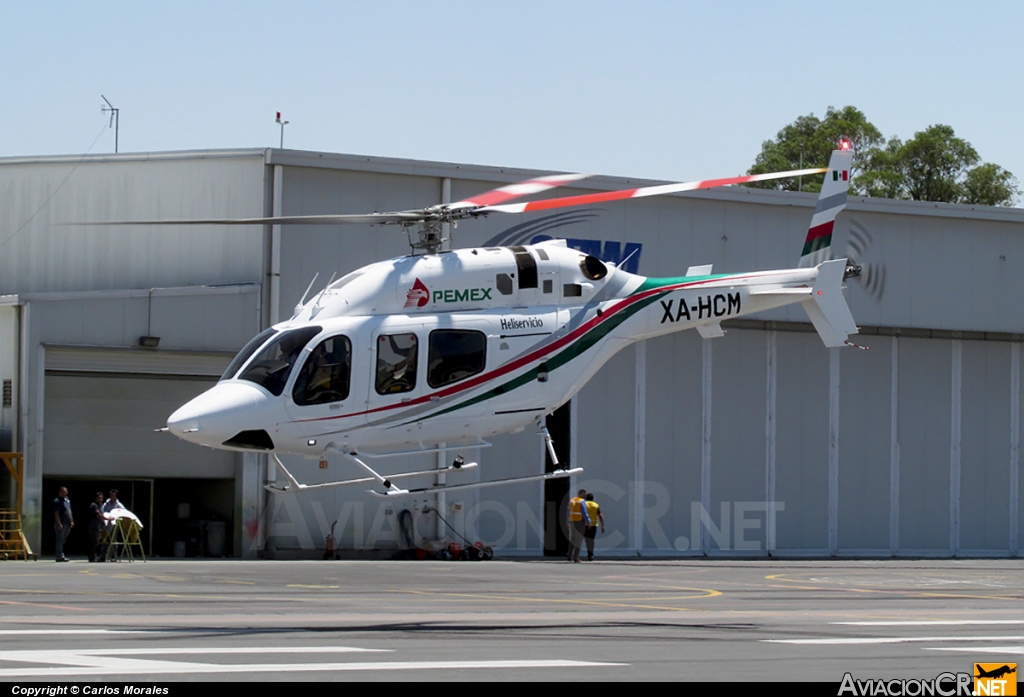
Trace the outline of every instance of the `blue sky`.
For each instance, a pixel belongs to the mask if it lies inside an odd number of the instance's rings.
[[[273,116],[279,109],[288,121],[284,145],[291,148],[677,180],[738,174],[749,168],[763,141],[798,116],[852,103],[886,134],[907,138],[931,124],[946,123],[976,147],[983,159],[1007,167],[1024,182],[1024,141],[1018,127],[1024,107],[1023,3],[867,2],[631,2],[298,2],[53,3],[6,0],[1,5],[0,156],[62,154],[113,151],[114,137],[99,109],[101,92],[121,109],[121,152],[276,146],[280,135]]]

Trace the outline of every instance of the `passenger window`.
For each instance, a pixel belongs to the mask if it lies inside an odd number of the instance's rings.
[[[315,405],[341,401],[349,397],[349,391],[351,368],[351,342],[346,336],[335,336],[322,341],[312,352],[297,377],[293,392],[294,403],[301,406]]]
[[[428,385],[433,388],[439,388],[459,381],[484,371],[486,356],[486,337],[483,332],[468,330],[445,330],[431,331],[429,338],[428,365]]]
[[[406,334],[382,335],[378,340],[377,372],[375,386],[377,393],[382,395],[406,392],[414,390],[416,381],[417,354],[418,342],[415,334],[408,333]]]
[[[239,379],[246,380],[262,386],[275,396],[281,395],[294,364],[306,344],[322,330],[320,326],[311,326],[282,333],[268,343],[253,359],[239,376]]]

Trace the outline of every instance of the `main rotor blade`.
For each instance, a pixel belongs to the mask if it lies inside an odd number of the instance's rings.
[[[470,197],[454,203],[435,207],[455,210],[472,207],[489,206],[503,203],[523,196],[542,192],[554,188],[560,187],[588,177],[593,175],[579,174],[564,174],[548,175],[501,187]]]
[[[728,178],[704,180],[684,183],[660,185],[592,194],[588,194],[521,203],[498,205],[490,205],[477,209],[474,213],[502,212],[507,213],[518,213],[543,210],[659,195],[695,190],[707,189],[736,184],[816,174],[826,172],[828,168],[816,168],[752,175],[744,175]]]
[[[168,220],[100,221],[65,223],[69,225],[102,226],[155,225],[248,225],[287,224],[291,225],[386,224],[416,223],[436,216],[420,211],[406,211],[404,212],[341,215],[308,215],[256,218]]]

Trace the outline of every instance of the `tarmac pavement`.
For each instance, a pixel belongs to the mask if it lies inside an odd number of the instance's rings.
[[[857,678],[932,678],[945,671],[970,672],[975,662],[1024,662],[1024,560],[800,561],[702,559],[609,561],[573,564],[562,561],[449,562],[164,560],[129,563],[0,562],[0,682],[106,681],[559,680],[841,681],[847,671]]]

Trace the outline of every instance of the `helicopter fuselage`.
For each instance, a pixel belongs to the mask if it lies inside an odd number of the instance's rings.
[[[179,409],[168,419],[168,429],[183,439],[217,448],[322,457],[326,451],[389,453],[445,443],[452,449],[487,437],[523,429],[568,401],[616,352],[637,341],[695,327],[706,337],[721,336],[720,322],[796,302],[811,302],[820,267],[712,276],[709,267],[699,267],[678,278],[649,278],[629,273],[552,240],[533,246],[471,249],[395,259],[366,266],[333,283],[297,309],[294,317],[265,331],[241,351],[218,384]]]

